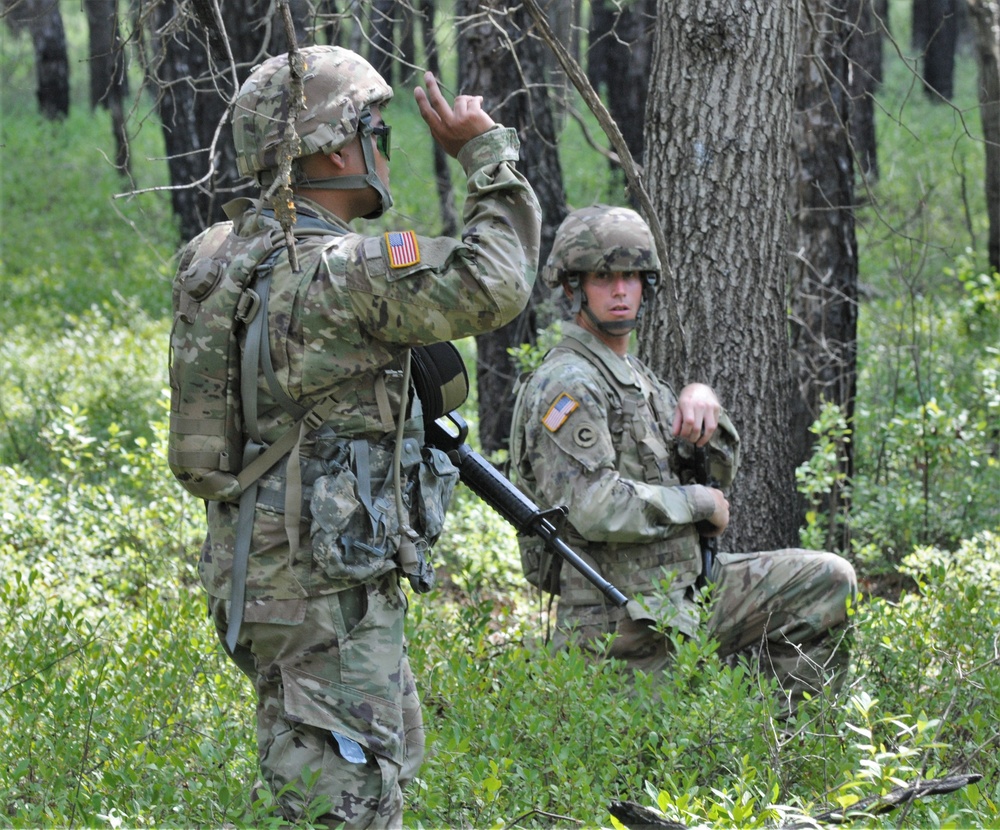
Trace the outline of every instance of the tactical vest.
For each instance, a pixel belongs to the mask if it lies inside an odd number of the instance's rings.
[[[579,354],[601,373],[610,411],[608,424],[616,459],[616,469],[626,479],[670,486],[680,485],[677,460],[668,422],[668,402],[663,399],[655,384],[649,400],[643,396],[641,389],[621,384],[600,358],[575,338],[566,337],[551,351],[564,350]],[[564,540],[607,579],[629,597],[650,592],[664,577],[666,572],[673,572],[673,587],[694,583],[700,568],[700,547],[697,532],[693,527],[683,529],[678,536],[644,545],[590,542],[577,534],[571,526],[564,531]],[[603,594],[574,569],[563,566],[557,582],[563,605],[605,605]],[[518,539],[522,546],[522,559],[539,558],[542,553],[531,538]],[[512,443],[512,460],[516,465],[515,448],[520,444],[519,440]],[[610,609],[624,617],[624,609]]]
[[[281,388],[270,361],[268,342],[268,297],[273,263],[284,246],[279,230],[264,230],[247,239],[234,237],[231,222],[218,225],[190,246],[175,282],[175,327],[172,337],[172,365],[196,373],[206,359],[219,363],[211,384],[177,383],[171,421],[171,467],[188,489],[203,498],[239,502],[231,581],[232,610],[225,642],[234,649],[241,621],[255,508],[259,503],[275,509],[278,495],[293,559],[299,545],[299,525],[303,516],[314,520],[313,549],[324,548],[330,585],[364,582],[398,566],[409,578],[416,590],[430,590],[434,574],[423,554],[441,531],[444,511],[459,475],[444,453],[423,446],[423,423],[418,398],[405,419],[396,415],[410,388],[409,352],[405,353],[404,370],[383,368],[341,380],[332,392],[316,401],[295,401]],[[213,311],[221,331],[218,339],[227,346],[204,353],[204,343],[178,321],[193,320],[222,277],[229,296],[253,298],[246,312],[238,301],[220,303]],[[348,254],[343,237],[313,247],[299,259],[302,272],[312,273],[322,255],[334,273],[345,273]],[[286,414],[281,425],[263,435],[258,418],[258,378],[264,377],[274,402]],[[344,231],[317,218],[302,216],[294,235],[334,237]],[[408,524],[401,492],[395,485],[396,476],[419,517],[420,537]],[[350,523],[339,521],[347,498],[361,503]],[[386,383],[391,371],[399,387],[394,408]],[[319,462],[341,461],[320,471],[310,460],[319,447]],[[191,300],[189,287],[210,286]],[[242,325],[232,325],[230,308],[241,316]],[[384,435],[380,443],[370,443],[363,435]],[[201,407],[201,417],[184,417]],[[282,476],[274,465],[284,458]],[[203,271],[214,279],[195,280]],[[191,389],[189,401],[179,393]]]

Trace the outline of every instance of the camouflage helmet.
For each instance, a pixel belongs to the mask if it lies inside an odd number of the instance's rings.
[[[646,273],[654,286],[659,283],[660,265],[652,234],[647,224],[638,213],[631,209],[598,204],[570,212],[559,226],[554,243],[542,273],[542,279],[548,287],[557,288],[566,275],[596,272],[632,271]]]
[[[298,50],[305,64],[303,83],[305,101],[296,124],[300,142],[297,159],[318,152],[333,152],[347,145],[358,133],[362,115],[369,107],[386,102],[393,97],[393,90],[368,62],[352,51],[340,47],[320,45]],[[278,152],[288,126],[290,85],[287,53],[269,59],[255,67],[239,91],[235,104],[232,127],[238,168],[241,175],[255,175],[278,168]]]

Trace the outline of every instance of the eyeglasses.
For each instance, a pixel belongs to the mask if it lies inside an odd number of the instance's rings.
[[[391,135],[391,126],[384,124],[380,124],[375,126],[371,127],[371,134],[376,137],[376,147],[388,162],[390,159]]]

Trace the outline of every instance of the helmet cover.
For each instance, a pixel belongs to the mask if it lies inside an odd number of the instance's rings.
[[[297,50],[305,65],[303,77],[304,103],[297,117],[296,128],[300,141],[295,157],[299,158],[319,152],[328,153],[338,150],[352,141],[358,132],[362,115],[369,107],[386,102],[393,97],[393,90],[371,64],[351,50],[335,46],[318,45]],[[254,68],[238,93],[233,113],[233,136],[240,175],[255,175],[279,167],[279,151],[289,126],[289,113],[291,108],[288,57],[287,53],[270,58]]]
[[[597,204],[570,212],[559,226],[552,248],[542,273],[543,283],[552,288],[558,287],[564,276],[571,273],[612,272],[654,272],[658,283],[660,264],[651,232],[647,224],[637,212],[628,208]]]

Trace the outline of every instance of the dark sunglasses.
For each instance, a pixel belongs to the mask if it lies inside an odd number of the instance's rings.
[[[379,124],[371,128],[371,134],[376,137],[376,145],[379,151],[388,162],[390,159],[391,137],[391,126],[384,124]]]

